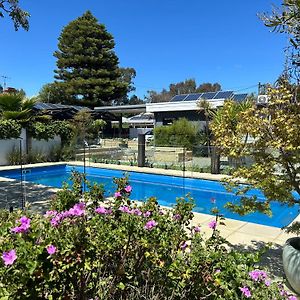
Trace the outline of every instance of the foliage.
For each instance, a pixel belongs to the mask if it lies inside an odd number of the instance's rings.
[[[32,150],[31,148],[31,151],[25,154],[23,153],[21,157],[20,150],[18,147],[13,147],[11,151],[7,153],[7,159],[10,165],[18,165],[28,163],[38,163],[45,162],[49,161],[49,157],[45,153],[38,150]]]
[[[35,138],[39,140],[43,140],[41,139],[47,140],[52,139],[56,136],[54,135],[59,135],[61,138],[63,144],[67,143],[68,141],[72,139],[73,135],[73,129],[71,125],[68,121],[54,121],[50,123],[48,123],[36,122],[32,124],[29,130],[30,134]]]
[[[19,5],[19,0],[1,0],[0,3],[0,17],[4,18],[4,14],[8,14],[9,16],[12,20],[14,24],[15,30],[18,30],[20,26],[21,27],[26,30],[30,29],[29,28],[29,23],[28,19],[30,15],[29,14],[29,13],[21,9]]]
[[[287,67],[291,78],[295,77],[297,83],[299,82],[299,78],[300,54],[299,50],[300,44],[300,4],[299,0],[284,0],[282,2],[281,9],[274,8],[271,15],[266,14],[262,14],[261,18],[264,22],[266,26],[272,28],[276,32],[287,34],[289,39],[289,44],[288,51],[285,52],[288,54],[288,63]]]
[[[195,143],[197,139],[197,130],[195,126],[185,118],[181,118],[181,119],[174,121],[173,125],[156,127],[154,130],[155,138],[155,142],[157,146],[180,146],[185,147],[190,150]]]
[[[64,89],[65,93],[73,99],[72,101],[81,105],[92,107],[99,105],[108,104],[113,100],[121,97],[125,95],[127,91],[129,83],[121,80],[121,73],[118,67],[118,59],[113,50],[115,45],[112,34],[108,33],[103,24],[99,24],[97,20],[90,11],[86,11],[82,16],[71,22],[64,28],[59,38],[58,50],[53,53],[57,60],[57,68],[55,78],[59,80],[60,88]]]
[[[1,210],[0,221],[0,246],[2,253],[2,261],[0,265],[0,296],[9,299],[76,299],[80,300],[91,299],[159,299],[163,300],[182,299],[245,299],[250,293],[252,299],[288,299],[289,295],[279,284],[270,281],[265,271],[255,269],[254,264],[258,262],[260,253],[230,250],[218,229],[223,221],[216,210],[217,218],[208,224],[213,235],[207,239],[203,238],[200,227],[191,225],[193,202],[179,199],[173,210],[161,209],[154,197],[141,204],[130,201],[129,197],[132,189],[126,177],[115,179],[118,188],[112,199],[103,202],[103,193],[86,193],[83,198],[79,198],[80,190],[78,185],[68,192],[73,194],[74,199],[82,201],[72,206],[69,198],[55,207],[63,211],[49,211],[43,216],[18,211],[11,214]],[[59,195],[60,200],[67,198],[65,192]]]
[[[223,154],[239,160],[249,156],[254,162],[250,166],[244,165],[240,165],[233,173],[234,178],[242,178],[252,186],[258,188],[263,192],[267,199],[265,202],[261,202],[254,198],[244,198],[241,203],[241,207],[231,204],[231,208],[241,213],[244,213],[257,210],[270,213],[270,202],[277,201],[291,205],[299,203],[300,187],[300,183],[299,179],[300,169],[299,163],[300,159],[300,121],[299,117],[300,111],[300,105],[291,93],[283,86],[276,88],[270,88],[268,94],[269,98],[267,106],[257,107],[253,102],[248,108],[245,103],[245,109],[241,109],[238,104],[231,102],[227,102],[222,109],[222,115],[214,120],[211,127],[215,137],[215,142]],[[248,190],[251,186],[246,186],[244,190]]]
[[[42,86],[37,97],[38,102],[52,103],[71,104],[75,104],[76,102],[74,98],[67,94],[63,85],[58,82],[53,82],[55,83],[48,83]]]
[[[93,120],[91,113],[87,110],[82,110],[75,114],[73,118],[72,123],[73,130],[75,137],[78,140],[75,142],[81,142],[86,139],[87,140],[91,140],[98,137],[100,132],[104,127],[106,124],[105,120],[99,119]]]
[[[164,89],[160,92],[152,91],[148,91],[148,94],[146,98],[148,102],[154,103],[157,102],[168,102],[174,96],[180,94],[197,93],[208,92],[212,92],[221,90],[221,85],[218,83],[203,83],[201,84],[197,87],[196,83],[194,79],[185,79],[187,80],[181,82],[175,83],[171,83],[169,86],[169,90]]]
[[[0,119],[0,139],[4,139],[19,138],[19,137],[21,133],[21,128],[20,124],[16,121],[14,120],[10,120]]]

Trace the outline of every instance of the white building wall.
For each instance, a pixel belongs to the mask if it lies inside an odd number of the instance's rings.
[[[8,159],[9,153],[11,153],[14,149],[18,151],[20,151],[20,147],[21,148],[23,155],[26,151],[26,133],[25,129],[22,129],[21,134],[19,139],[0,140],[0,165],[8,165],[9,163]],[[51,150],[54,147],[58,146],[61,144],[61,140],[59,136],[56,136],[55,138],[48,141],[44,140],[40,140],[32,139],[32,147],[33,151],[40,152],[44,154],[49,154]]]

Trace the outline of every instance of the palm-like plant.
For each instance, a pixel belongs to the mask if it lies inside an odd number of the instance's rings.
[[[12,94],[4,94],[0,95],[0,117],[4,119],[12,119],[18,121],[25,129],[32,120],[36,118],[36,116],[33,112],[33,108],[35,103],[35,101],[31,99],[26,99],[23,95],[18,93]]]
[[[26,147],[27,154],[31,148],[31,142],[32,138],[30,134],[30,127],[33,122],[40,121],[44,121],[49,120],[50,117],[46,115],[39,115],[34,112],[33,108],[35,104],[35,100],[25,98],[23,94],[19,93],[5,93],[0,95],[0,118],[7,120],[14,120],[18,122],[26,131],[27,140]]]

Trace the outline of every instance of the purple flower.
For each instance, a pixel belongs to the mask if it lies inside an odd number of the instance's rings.
[[[251,297],[251,293],[248,287],[246,286],[238,288],[241,290],[243,295],[247,298],[250,298]]]
[[[7,252],[3,252],[2,257],[2,259],[4,263],[7,267],[7,265],[12,265],[17,258],[16,251],[12,249],[13,250],[11,250]]]
[[[122,196],[121,193],[122,192],[117,191],[119,192],[115,192],[114,195],[115,198],[118,198]]]
[[[196,226],[193,228],[195,233],[197,233],[201,231],[201,228],[198,226]]]
[[[184,251],[188,246],[188,245],[186,241],[181,242],[181,246],[180,244],[181,251],[182,249]]]
[[[147,217],[151,216],[151,212],[149,211],[147,211],[143,213],[143,215],[145,218],[149,218]]]
[[[145,224],[144,229],[151,230],[156,226],[157,226],[158,223],[154,220],[151,220],[149,221]]]
[[[269,287],[271,285],[271,281],[269,280],[265,280],[265,282],[264,282],[267,287]]]
[[[221,270],[220,269],[216,269],[215,272],[216,274],[221,272]]]
[[[287,296],[288,294],[286,290],[282,289],[280,291],[280,295],[283,296]]]
[[[174,220],[180,220],[181,219],[181,215],[179,214],[175,214],[173,217]]]
[[[216,202],[216,200],[213,196],[211,199],[210,197],[210,202],[213,204],[217,203]]]
[[[142,215],[142,211],[136,208],[137,209],[134,209],[130,212],[135,215],[140,216]]]
[[[265,271],[259,270],[255,269],[257,270],[254,270],[250,272],[249,273],[250,278],[255,281],[257,282],[263,280],[265,280],[267,277],[267,275]]]
[[[81,216],[85,214],[85,205],[82,201],[81,203],[76,204],[72,207],[74,208],[69,209],[68,213],[67,211],[68,216]]]
[[[213,220],[208,223],[208,227],[212,229],[215,229],[217,225],[217,222],[214,220]]]
[[[163,210],[159,210],[159,214],[162,215],[166,214],[165,213],[165,211]]]
[[[130,193],[132,191],[132,187],[129,185],[125,187],[125,191],[128,193]]]
[[[125,205],[121,206],[120,206],[119,210],[124,213],[131,213],[131,211],[129,207]]]
[[[46,214],[45,212],[44,217],[52,217],[57,215],[57,211],[55,210],[49,210],[51,211],[46,211]]]
[[[288,298],[288,300],[297,300],[298,298],[296,296],[292,295],[291,294]]]
[[[98,214],[111,214],[112,212],[111,208],[108,209],[102,206],[101,206],[97,208],[96,207],[95,212]]]
[[[25,216],[22,216],[19,220],[19,222],[22,224],[19,226],[15,227],[11,229],[11,232],[16,233],[25,233],[29,230],[30,226],[30,224],[31,220]]]
[[[46,248],[47,251],[49,255],[53,255],[56,251],[57,249],[54,245],[50,244],[52,245],[48,245]]]

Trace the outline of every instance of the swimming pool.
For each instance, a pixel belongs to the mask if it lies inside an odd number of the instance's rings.
[[[156,196],[160,205],[171,206],[176,203],[176,197],[185,196],[188,192],[196,202],[195,212],[210,214],[210,210],[215,205],[210,202],[213,197],[216,201],[216,205],[225,217],[239,220],[277,227],[282,227],[290,224],[298,214],[298,205],[291,207],[285,206],[278,203],[272,203],[271,207],[273,214],[272,218],[260,213],[252,213],[246,216],[241,216],[226,210],[223,206],[229,201],[234,202],[238,202],[239,198],[233,194],[227,192],[224,187],[220,182],[207,180],[177,177],[173,176],[152,174],[135,172],[128,172],[129,176],[129,181],[133,188],[131,199],[144,200],[151,196]],[[48,186],[60,188],[63,182],[67,182],[71,174],[72,170],[83,172],[83,167],[67,165],[57,165],[55,166],[31,168],[23,170],[23,178],[24,180]],[[87,179],[92,182],[104,183],[107,197],[111,195],[115,192],[115,187],[113,183],[113,177],[122,177],[124,171],[86,167]],[[19,170],[8,170],[4,171],[0,171],[0,177],[5,177],[15,179],[20,179],[21,175]],[[264,199],[263,194],[258,190],[251,190],[249,194],[256,195],[262,202]]]

